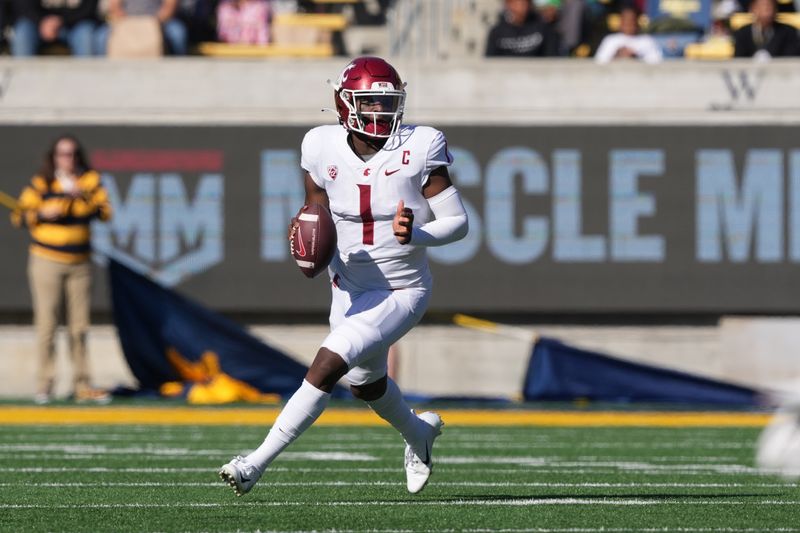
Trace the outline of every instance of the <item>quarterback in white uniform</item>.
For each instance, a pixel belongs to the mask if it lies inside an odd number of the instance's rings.
[[[432,283],[425,247],[443,245],[464,238],[468,229],[467,216],[457,190],[451,183],[447,169],[452,162],[444,135],[434,128],[401,124],[405,98],[405,85],[391,64],[377,57],[360,57],[348,64],[333,87],[340,125],[316,127],[307,133],[303,141],[301,165],[305,172],[305,204],[319,203],[330,209],[337,231],[338,249],[330,265],[332,300],[330,318],[331,332],[323,342],[300,388],[288,401],[261,446],[245,457],[238,456],[221,468],[220,475],[239,496],[249,491],[276,457],[318,418],[328,404],[332,388],[345,376],[355,397],[365,401],[376,413],[398,430],[406,442],[405,465],[408,491],[415,494],[425,487],[432,470],[432,446],[444,422],[434,412],[414,413],[405,402],[396,384],[387,375],[388,348],[408,332],[422,317],[428,305]],[[289,224],[289,239],[296,229],[296,218]]]

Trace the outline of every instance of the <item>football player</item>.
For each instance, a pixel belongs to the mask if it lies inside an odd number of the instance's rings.
[[[432,470],[432,445],[444,425],[439,415],[430,411],[418,415],[407,406],[397,385],[387,375],[387,350],[421,320],[431,296],[432,279],[427,260],[426,247],[445,245],[465,237],[468,229],[467,215],[457,190],[451,183],[447,168],[453,162],[443,133],[431,127],[403,125],[405,85],[392,65],[377,57],[359,57],[347,65],[334,85],[335,103],[340,125],[326,125],[309,130],[302,143],[301,165],[305,172],[305,205],[316,203],[328,207],[335,223],[339,247],[329,267],[332,296],[330,316],[331,331],[322,344],[300,388],[285,405],[263,443],[246,457],[237,457],[221,468],[219,475],[239,495],[249,492],[271,462],[318,418],[328,404],[331,390],[345,376],[355,397],[361,399],[401,434],[405,441],[405,466],[408,492],[417,493],[425,487]],[[290,241],[297,225],[296,216],[289,225]]]

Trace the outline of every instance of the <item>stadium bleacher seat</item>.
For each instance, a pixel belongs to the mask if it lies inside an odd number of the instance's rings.
[[[199,44],[197,49],[198,53],[205,56],[226,58],[269,57],[303,57],[316,58],[329,57],[333,55],[333,48],[330,43],[325,43],[305,45],[278,44],[262,45],[236,44],[206,42]]]
[[[712,60],[725,60],[733,57],[734,51],[734,46],[732,41],[727,39],[715,39],[705,42],[688,44],[684,50],[684,57],[687,59]]]
[[[275,45],[313,45],[326,44],[330,46],[332,33],[336,31],[343,31],[347,26],[347,18],[340,14],[302,14],[287,13],[275,15],[272,22],[272,40]]]
[[[732,40],[728,39],[714,39],[706,42],[687,45],[684,51],[684,57],[688,59],[707,60],[723,60],[732,58],[734,54],[734,45]],[[734,13],[730,19],[731,30],[735,31],[753,22],[753,17],[751,13]],[[800,13],[786,13],[782,12],[777,14],[777,21],[788,24],[800,29]]]
[[[335,31],[343,31],[347,26],[347,20],[345,16],[340,14],[315,14],[293,13],[283,13],[275,15],[272,22],[273,27],[293,27],[314,28],[322,30]]]
[[[302,14],[289,13],[275,15],[272,25],[273,44],[265,45],[234,44],[208,42],[199,44],[197,52],[206,56],[235,58],[250,57],[309,57],[316,58],[333,56],[334,50],[331,41],[331,32],[344,30],[347,26],[347,18],[339,14]]]
[[[753,15],[750,13],[734,13],[730,19],[730,25],[732,30],[735,31],[744,26],[753,23]],[[800,13],[779,12],[777,15],[777,21],[786,24],[793,26],[796,28],[800,29]]]

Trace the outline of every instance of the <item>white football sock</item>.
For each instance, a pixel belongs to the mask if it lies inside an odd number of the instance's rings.
[[[422,457],[427,455],[425,443],[431,432],[431,426],[422,420],[409,408],[396,384],[391,378],[387,378],[387,388],[385,393],[381,398],[367,403],[379,416],[391,424],[395,429],[399,431],[405,440],[418,456]]]
[[[331,395],[318,389],[304,380],[301,386],[288,401],[274,423],[263,443],[254,451],[246,457],[247,461],[263,472],[268,465],[291,443],[313,424],[327,406]]]

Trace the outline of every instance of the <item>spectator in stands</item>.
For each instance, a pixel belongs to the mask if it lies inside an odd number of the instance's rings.
[[[558,56],[560,47],[557,34],[548,28],[535,11],[530,0],[505,0],[505,6],[498,22],[489,32],[485,54],[488,57],[504,56],[521,57],[535,57]]]
[[[548,31],[559,36],[559,44],[561,44],[560,35],[560,26],[559,28],[560,18],[561,0],[534,0],[536,11],[543,25],[547,27]]]
[[[569,55],[581,44],[584,37],[584,26],[585,20],[588,16],[585,0],[534,0],[540,18],[550,32],[556,35],[560,48],[558,55],[565,56]]]
[[[792,13],[800,11],[800,0],[777,0],[776,3],[777,13]],[[736,1],[740,7],[740,11],[750,12],[751,10],[753,0],[736,0]]]
[[[711,23],[707,28],[703,40],[707,42],[717,41],[722,42],[731,42],[732,38],[732,34],[730,26],[730,18],[738,9],[738,4],[737,0],[717,0],[712,4],[711,15]]]
[[[73,55],[84,57],[93,55],[92,37],[96,27],[97,0],[15,0],[13,5],[16,16],[13,38],[11,45],[12,55],[19,57],[36,56],[42,43],[67,43]]]
[[[559,19],[559,15],[561,7],[561,0],[535,0],[536,9],[542,21],[549,26],[554,26]]]
[[[798,37],[798,30],[791,26],[776,21],[777,6],[775,0],[753,0],[750,5],[750,11],[753,15],[754,19],[753,23],[742,27],[734,33],[735,57],[753,57],[757,59],[767,59],[771,57],[792,56],[800,54],[800,43]]]
[[[539,0],[537,1],[552,4],[558,4],[557,22],[561,48],[563,55],[569,55],[575,52],[580,45],[589,40],[589,30],[593,23],[592,19],[602,15],[595,6],[593,0]],[[606,13],[602,12],[603,20]]]
[[[230,43],[266,45],[269,41],[269,3],[265,0],[222,0],[218,7],[217,14],[218,37],[220,41]]]
[[[178,0],[108,0],[108,20],[112,25],[114,21],[130,16],[156,17],[161,26],[167,50],[172,55],[186,55],[188,46],[188,34],[185,24],[176,17]],[[111,29],[108,24],[104,24],[95,34],[95,47],[99,54],[106,55],[108,40]]]
[[[0,50],[1,52],[5,44],[5,40],[6,26],[9,21],[9,17],[8,19],[10,4],[10,0],[0,0]]]
[[[47,153],[41,170],[24,190],[12,215],[12,222],[18,226],[27,226],[32,237],[28,268],[38,342],[39,376],[35,402],[48,403],[52,397],[55,374],[54,336],[58,324],[63,296],[66,296],[66,304],[70,351],[74,367],[73,392],[75,400],[102,402],[109,399],[109,395],[90,386],[86,346],[86,337],[89,324],[91,278],[90,247],[90,222],[95,219],[106,221],[111,218],[111,210],[106,191],[102,187],[99,174],[90,168],[80,144],[73,136],[58,137]]]
[[[640,13],[634,5],[627,5],[620,10],[620,32],[608,35],[602,41],[595,55],[595,61],[600,64],[607,64],[614,60],[627,58],[641,60],[652,65],[662,61],[662,50],[656,41],[652,36],[639,33],[639,19]]]
[[[216,16],[215,18],[218,0],[180,0],[177,13],[177,17],[183,22],[187,29],[188,37],[188,42],[194,44],[217,40]]]

